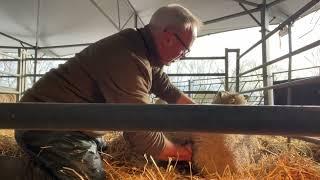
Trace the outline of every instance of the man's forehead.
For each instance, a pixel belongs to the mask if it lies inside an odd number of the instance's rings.
[[[191,38],[191,39],[195,39],[197,36],[197,28],[196,27],[194,28],[189,28],[185,30],[182,32],[181,33],[182,36],[188,39]]]

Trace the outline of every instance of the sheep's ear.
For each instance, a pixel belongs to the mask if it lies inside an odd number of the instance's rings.
[[[246,101],[247,100],[249,99],[249,95],[243,95]]]

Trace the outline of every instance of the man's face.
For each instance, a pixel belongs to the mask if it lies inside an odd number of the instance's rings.
[[[196,27],[193,31],[191,28],[179,33],[177,33],[169,30],[165,30],[162,32],[162,36],[159,51],[161,62],[165,65],[171,65],[169,64],[184,57],[190,52],[190,48],[192,45],[197,35]]]

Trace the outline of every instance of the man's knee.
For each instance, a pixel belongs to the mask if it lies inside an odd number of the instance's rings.
[[[87,177],[90,179],[106,179],[106,176],[103,165],[103,162],[99,153],[97,149],[97,144],[94,139],[87,136],[81,133],[75,132],[30,132],[25,134],[16,133],[16,138],[20,141],[19,145],[24,146],[23,149],[43,167],[48,170],[51,174],[59,179],[66,179],[79,178],[79,176]],[[41,150],[41,146],[47,147]]]

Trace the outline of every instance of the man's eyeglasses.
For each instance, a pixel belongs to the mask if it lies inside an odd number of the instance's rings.
[[[173,33],[174,35],[182,45],[185,49],[185,50],[183,54],[183,56],[186,56],[190,51],[190,50],[178,35],[179,34]]]

